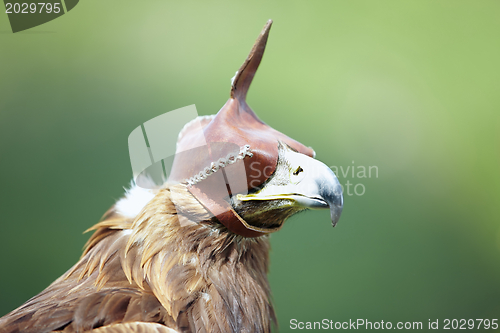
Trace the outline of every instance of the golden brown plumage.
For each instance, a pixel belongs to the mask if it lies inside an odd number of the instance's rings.
[[[184,185],[175,185],[161,190],[134,221],[119,215],[112,210],[92,229],[96,230],[90,239],[82,257],[77,264],[40,294],[0,320],[1,332],[48,332],[52,331],[81,332],[109,325],[125,322],[146,322],[159,323],[180,332],[269,332],[274,316],[267,277],[269,243],[267,237],[248,239],[232,234],[219,225],[213,223],[212,219],[205,209],[193,198]],[[181,226],[179,215],[186,218]],[[178,200],[175,206],[172,201],[172,195]],[[120,326],[114,325],[112,330],[119,330]],[[152,332],[159,326],[149,326]],[[202,223],[191,222],[202,218]],[[107,332],[102,329],[96,332]]]
[[[269,20],[249,56],[233,80],[231,98],[216,116],[199,118],[189,123],[181,130],[169,183],[151,193],[138,187],[121,200],[91,230],[96,230],[87,243],[83,256],[76,265],[42,292],[17,309],[0,319],[0,333],[25,332],[92,332],[96,333],[125,332],[163,333],[180,332],[270,332],[275,316],[270,299],[270,291],[267,275],[269,260],[269,233],[279,230],[288,217],[306,209],[329,208],[333,225],[338,221],[343,205],[341,187],[335,175],[327,166],[313,158],[314,151],[261,122],[245,102],[246,93],[262,57],[271,24]]]

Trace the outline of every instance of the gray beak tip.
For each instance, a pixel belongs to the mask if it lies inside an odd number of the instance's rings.
[[[332,224],[333,227],[335,227],[340,218],[343,208],[343,197],[342,188],[337,178],[333,175],[334,179],[329,183],[334,185],[328,189],[323,192],[323,196],[326,200],[329,206]]]
[[[341,213],[343,208],[343,205],[333,205],[330,207],[331,215],[332,225],[334,228],[337,224],[340,218]]]

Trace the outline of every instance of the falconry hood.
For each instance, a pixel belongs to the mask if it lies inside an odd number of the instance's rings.
[[[278,148],[281,141],[299,153],[314,157],[314,151],[262,122],[246,102],[246,95],[263,56],[272,22],[268,20],[246,60],[236,74],[232,81],[230,98],[214,117],[199,117],[186,125],[179,135],[175,158],[173,163],[169,181],[186,183],[190,192],[229,230],[244,237],[258,237],[278,230],[280,228],[261,228],[250,225],[237,214],[229,203],[229,196],[248,192],[264,184],[276,169],[278,158]]]

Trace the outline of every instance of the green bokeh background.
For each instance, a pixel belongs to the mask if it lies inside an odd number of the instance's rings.
[[[195,103],[200,115],[216,113],[229,97],[230,79],[242,63],[266,20],[274,20],[265,56],[249,95],[249,103],[265,122],[316,150],[318,159],[333,167],[377,166],[379,177],[362,178],[339,174],[340,183],[363,184],[365,195],[346,195],[343,215],[337,228],[331,228],[327,212],[317,211],[294,216],[272,239],[270,278],[281,331],[288,332],[290,319],[302,321],[365,319],[373,321],[423,321],[450,318],[500,318],[500,60],[500,1],[268,1],[237,2],[223,1],[162,1],[82,0],[70,13],[38,27],[12,35],[6,13],[0,14],[0,315],[5,314],[45,288],[77,261],[88,235],[82,235],[120,196],[132,177],[126,138],[134,128],[159,114]]]

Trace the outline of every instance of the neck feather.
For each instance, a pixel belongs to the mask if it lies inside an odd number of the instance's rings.
[[[177,185],[160,190],[133,221],[127,244],[120,256],[124,272],[130,282],[152,291],[180,327],[190,327],[194,332],[196,327],[205,327],[206,331],[237,332],[250,327],[252,332],[270,332],[271,322],[275,321],[274,311],[270,301],[270,290],[267,278],[269,245],[268,237],[246,239],[231,233],[218,223],[197,200],[190,195],[185,186]]]

